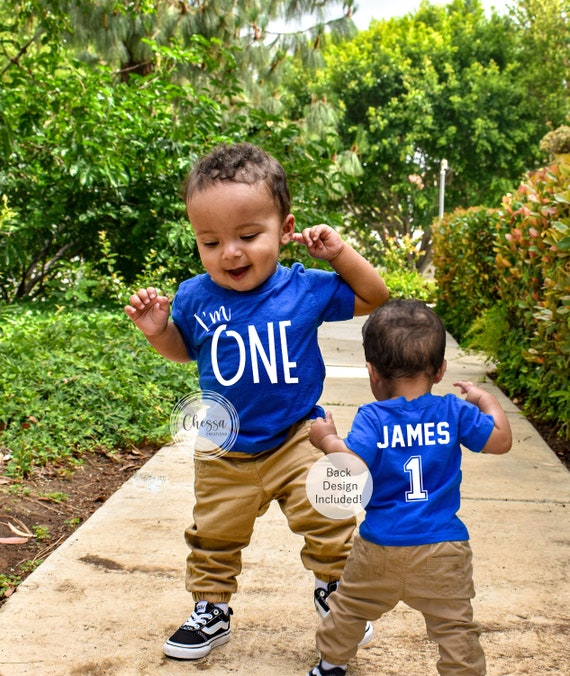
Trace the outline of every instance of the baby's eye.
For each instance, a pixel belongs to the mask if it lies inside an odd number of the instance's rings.
[[[204,242],[202,243],[204,247],[211,248],[217,247],[218,243],[217,241],[207,241],[209,242]]]
[[[241,236],[241,239],[245,241],[250,241],[256,238],[258,234],[259,233],[249,233],[251,234],[246,234]]]

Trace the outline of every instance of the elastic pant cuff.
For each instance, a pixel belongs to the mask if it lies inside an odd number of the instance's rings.
[[[233,595],[230,593],[207,593],[193,592],[192,594],[193,598],[196,603],[200,601],[207,601],[214,604],[219,603],[228,603]]]

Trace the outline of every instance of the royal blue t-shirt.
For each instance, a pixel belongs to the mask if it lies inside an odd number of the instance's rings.
[[[239,417],[239,433],[233,447],[228,450],[252,454],[268,450],[281,444],[285,439],[291,426],[298,421],[323,416],[323,410],[316,405],[322,391],[325,369],[317,338],[317,329],[324,321],[338,321],[353,318],[355,294],[337,273],[319,270],[307,269],[297,262],[291,269],[278,265],[276,272],[260,286],[250,291],[241,292],[225,289],[214,283],[208,273],[183,281],[173,300],[172,319],[181,332],[190,359],[197,361],[200,390],[219,393],[232,403]]]
[[[460,505],[461,461],[461,445],[475,452],[480,452],[488,440],[494,425],[492,416],[481,413],[477,407],[452,394],[441,397],[429,393],[409,402],[404,397],[371,403],[360,407],[345,442],[349,449],[361,457],[369,469],[373,482],[373,490],[360,531],[362,537],[379,545],[394,546],[409,546],[468,539],[467,528],[457,515]]]

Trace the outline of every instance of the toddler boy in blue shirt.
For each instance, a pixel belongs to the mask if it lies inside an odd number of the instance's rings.
[[[355,519],[330,520],[313,509],[305,493],[307,471],[322,455],[309,441],[310,422],[324,413],[317,405],[326,372],[317,341],[318,325],[366,314],[387,300],[389,291],[375,269],[326,224],[316,225],[296,234],[285,173],[279,162],[256,146],[245,143],[216,148],[193,168],[186,182],[185,197],[188,216],[195,233],[198,250],[206,272],[182,283],[174,298],[171,319],[169,301],[152,286],[133,294],[125,311],[155,349],[166,358],[178,362],[197,361],[201,392],[215,392],[233,405],[239,420],[239,431],[232,447],[206,458],[195,456],[195,502],[193,521],[184,534],[191,551],[187,560],[187,587],[196,602],[193,614],[164,644],[164,654],[180,659],[198,659],[230,639],[230,598],[236,590],[242,549],[249,544],[255,521],[277,499],[292,531],[305,536],[301,556],[304,566],[315,574],[314,602],[321,616],[328,612],[327,596],[335,588],[351,548]],[[288,269],[277,263],[281,246],[290,242],[305,246],[312,257],[328,261],[335,272],[306,269],[298,263]]]

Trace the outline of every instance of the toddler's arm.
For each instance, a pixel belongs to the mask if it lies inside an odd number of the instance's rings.
[[[190,361],[181,335],[175,324],[169,319],[170,311],[170,305],[167,296],[160,296],[155,288],[149,287],[145,289],[140,289],[129,298],[129,305],[125,306],[125,313],[142,332],[157,352],[169,360],[182,363]]]
[[[507,453],[511,449],[512,443],[512,435],[510,425],[506,416],[496,397],[492,394],[470,382],[466,381],[459,381],[452,384],[461,388],[461,393],[466,395],[466,400],[478,407],[480,411],[493,417],[494,421],[494,427],[486,444],[482,450],[486,453],[499,454]]]
[[[310,440],[313,445],[321,450],[326,454],[337,453],[341,452],[356,455],[346,445],[342,439],[338,436],[336,427],[332,417],[332,413],[326,411],[325,418],[318,418],[313,421],[310,431]]]
[[[339,274],[355,293],[355,299],[354,316],[365,315],[384,303],[388,300],[389,292],[382,278],[372,265],[343,240],[334,229],[327,225],[323,224],[304,229],[301,233],[294,233],[292,239],[296,242],[306,246],[312,257],[328,261],[335,271]]]

